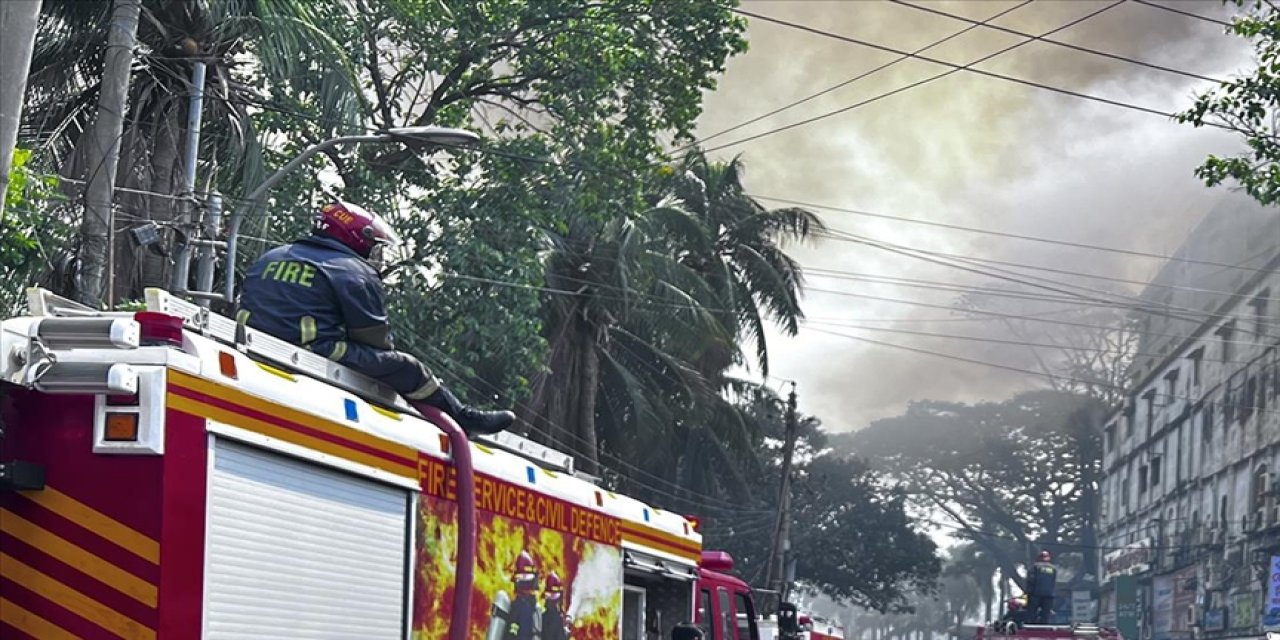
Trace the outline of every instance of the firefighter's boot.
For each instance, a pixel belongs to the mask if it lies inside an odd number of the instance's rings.
[[[505,430],[513,424],[516,415],[510,411],[484,411],[464,404],[446,388],[442,386],[426,398],[417,402],[437,408],[453,418],[468,435],[491,435]]]

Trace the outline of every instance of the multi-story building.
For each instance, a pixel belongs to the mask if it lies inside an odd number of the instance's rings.
[[[1260,637],[1270,600],[1280,601],[1280,575],[1273,581],[1271,555],[1280,555],[1280,270],[1280,210],[1260,207],[1241,195],[1230,194],[1201,222],[1142,294],[1140,341],[1124,403],[1105,422],[1101,514],[1101,621],[1148,640],[1175,640]]]

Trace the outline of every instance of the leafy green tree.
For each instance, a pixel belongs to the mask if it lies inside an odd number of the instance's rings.
[[[546,332],[540,330],[544,258],[571,228],[596,230],[608,220],[634,219],[651,205],[643,197],[665,140],[687,138],[700,108],[702,92],[712,87],[726,57],[744,49],[743,25],[724,2],[636,0],[526,2],[510,0],[483,3],[427,0],[352,3],[360,10],[351,19],[327,26],[333,38],[351,44],[348,56],[358,71],[358,95],[339,100],[340,91],[326,93],[316,77],[303,74],[268,88],[268,108],[256,122],[284,142],[268,152],[273,165],[319,139],[372,127],[424,125],[476,128],[486,137],[479,151],[440,150],[413,143],[403,147],[373,146],[336,150],[323,161],[337,175],[343,195],[392,213],[398,226],[412,236],[395,289],[399,325],[411,327],[413,347],[447,377],[458,376],[462,395],[496,397],[513,403],[528,397],[542,371]],[[311,176],[300,174],[279,190],[270,214],[255,220],[249,233],[279,240],[289,225],[278,222],[319,198]],[[576,423],[556,436],[574,442],[589,435]],[[322,64],[303,51],[298,65]],[[533,402],[536,413],[548,413],[545,402]]]
[[[4,214],[0,218],[0,284],[0,310],[9,313],[16,312],[24,298],[25,287],[37,283],[50,265],[55,248],[66,242],[71,234],[71,225],[57,208],[63,198],[57,193],[57,177],[38,175],[30,166],[32,151],[19,148],[14,151],[10,180],[3,196],[5,201]]]
[[[1277,127],[1277,111],[1280,106],[1280,7],[1268,0],[1224,0],[1242,8],[1245,12],[1233,20],[1227,32],[1251,41],[1257,66],[1251,73],[1241,75],[1199,95],[1191,108],[1177,115],[1177,120],[1195,126],[1214,125],[1227,127],[1240,133],[1248,150],[1233,156],[1210,155],[1196,171],[1196,175],[1212,187],[1231,180],[1242,185],[1248,194],[1263,204],[1270,205],[1280,202],[1280,131]]]
[[[859,458],[841,456],[830,451],[818,420],[801,418],[792,486],[791,558],[796,562],[795,576],[800,589],[822,594],[845,604],[883,612],[910,610],[918,596],[931,593],[941,568],[935,545],[908,514],[906,496],[889,486],[887,478]],[[757,511],[744,511],[742,515],[710,516],[704,545],[708,548],[728,550],[734,557],[740,573],[755,585],[764,578],[774,517],[751,515]],[[775,510],[781,463],[781,446],[765,447],[765,467],[753,478],[754,500],[742,504],[769,513]],[[775,444],[782,435],[781,413],[762,416],[767,434]]]
[[[957,536],[971,540],[997,563],[1003,575],[1020,583],[1019,567],[1033,550],[1048,548],[1079,576],[1094,566],[1091,554],[1096,545],[1093,521],[1101,464],[1101,442],[1095,419],[1096,400],[1057,391],[1026,392],[1004,402],[971,405],[948,402],[916,402],[901,416],[876,421],[867,428],[834,441],[837,450],[854,451],[873,460],[911,495],[915,507],[957,529]]]

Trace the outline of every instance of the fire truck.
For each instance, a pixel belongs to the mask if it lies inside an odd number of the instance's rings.
[[[845,637],[844,628],[837,623],[799,611],[793,604],[785,603],[780,607],[779,615],[762,618],[759,623],[759,633],[761,640],[841,640]]]
[[[1123,640],[1122,635],[1116,629],[1083,623],[1064,625],[1040,624],[1016,624],[1005,621],[998,621],[976,629],[974,640],[1079,640],[1083,639],[1102,640]]]
[[[675,624],[695,620],[709,626],[708,640],[759,640],[750,587],[727,573],[733,562],[726,554],[703,551],[701,535],[690,519],[600,487],[575,470],[573,457],[511,433],[469,440],[446,415],[416,412],[385,386],[308,351],[270,337],[161,290],[147,291],[145,312],[99,312],[33,288],[25,315],[0,321],[0,638],[118,638],[153,639],[325,638],[471,640],[663,640]]]

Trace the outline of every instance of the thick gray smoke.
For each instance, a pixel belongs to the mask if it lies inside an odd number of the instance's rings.
[[[1241,144],[1231,135],[963,71],[830,119],[713,153],[716,158],[742,154],[751,193],[1017,233],[1168,254],[1222,193],[1204,188],[1191,172],[1208,153],[1233,153]],[[803,408],[837,431],[860,428],[873,419],[899,412],[913,399],[973,400],[1000,399],[1045,382],[1035,377],[856,342],[815,331],[819,327],[927,350],[1023,368],[1036,367],[1035,353],[1021,347],[811,325],[796,338],[773,337],[773,374],[799,381]],[[709,135],[894,59],[895,55],[753,19],[749,28],[750,52],[731,61],[718,90],[708,95],[699,133]],[[1051,37],[1056,39],[1211,77],[1226,78],[1250,65],[1249,46],[1217,26],[1128,1]],[[982,69],[1169,112],[1185,108],[1210,83],[1034,41],[980,65]],[[1161,264],[1157,260],[1026,242],[819,210],[830,227],[919,248],[1146,281]],[[746,10],[897,48],[912,51],[969,25],[888,2],[791,2],[745,2]],[[811,292],[804,302],[809,318],[928,332],[1011,338],[1010,327],[997,320],[964,320],[955,312]],[[794,250],[805,267],[987,286],[995,280],[850,243],[825,240]],[[946,70],[928,62],[907,61],[780,115],[707,142],[708,148],[847,105]],[[1020,7],[995,23],[1037,35],[1112,3],[1040,1]],[[812,276],[810,287],[946,305],[956,302],[957,293]],[[980,27],[924,54],[963,65],[1024,38]],[[1016,2],[927,2],[930,7],[984,21]],[[1005,312],[1041,312],[1050,308],[1039,302],[983,299],[982,306]],[[1180,2],[1177,8],[1219,18],[1231,15],[1219,2]],[[1136,285],[1040,274],[1073,283],[1137,294]]]

